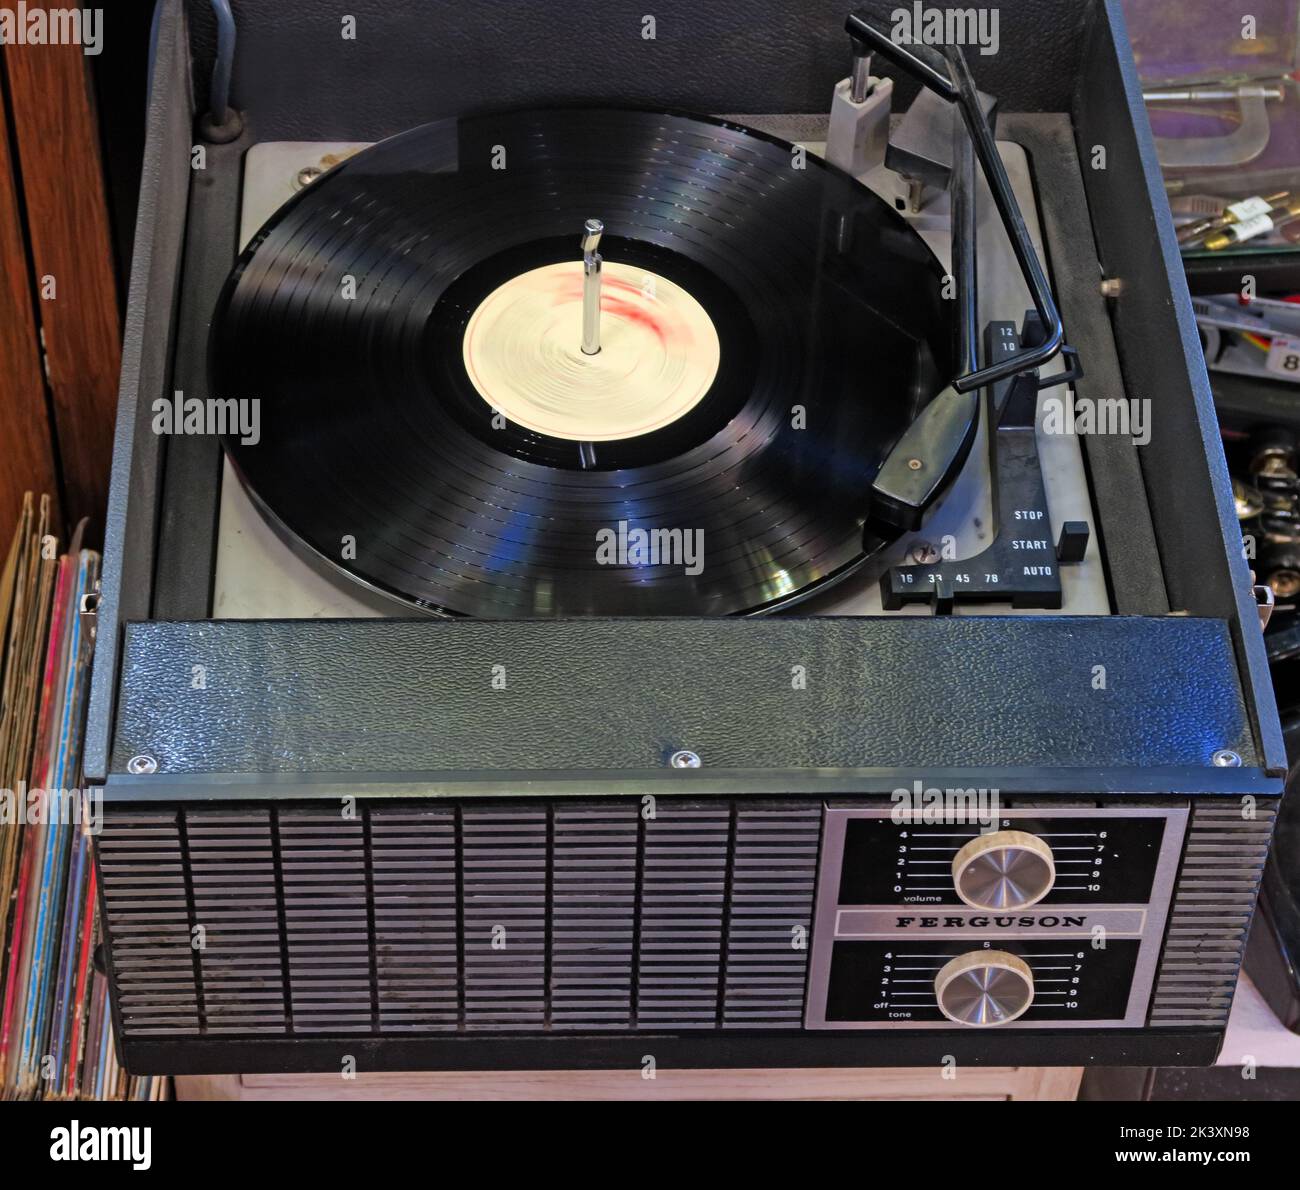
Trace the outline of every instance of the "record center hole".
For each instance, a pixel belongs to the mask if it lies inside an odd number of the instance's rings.
[[[674,423],[697,406],[711,388],[720,364],[720,342],[711,317],[690,293],[667,278],[643,268],[604,261],[601,303],[601,350],[590,356],[581,351],[583,275],[581,260],[542,266],[510,279],[489,294],[472,314],[463,337],[463,361],[472,385],[491,409],[512,423],[552,437],[579,442],[613,441],[645,435]]]

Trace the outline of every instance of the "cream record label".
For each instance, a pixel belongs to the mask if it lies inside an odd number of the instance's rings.
[[[599,298],[600,350],[589,355],[582,350],[583,276],[581,262],[547,265],[507,281],[490,294],[470,319],[464,338],[464,363],[472,384],[488,404],[506,418],[539,433],[576,442],[628,439],[664,428],[691,411],[707,393],[717,373],[720,347],[717,334],[704,308],[681,287],[650,271],[605,261]]]

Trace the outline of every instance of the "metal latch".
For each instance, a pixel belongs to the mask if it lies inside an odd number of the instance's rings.
[[[101,595],[101,589],[100,580],[96,579],[93,590],[82,595],[78,610],[81,632],[86,639],[93,642],[96,636],[98,612]]]

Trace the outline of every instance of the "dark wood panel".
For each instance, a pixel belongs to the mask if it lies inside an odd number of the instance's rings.
[[[102,535],[120,363],[120,322],[97,128],[86,58],[78,45],[5,46],[4,64],[9,87],[36,292],[37,315],[44,334],[46,364],[68,522],[90,517],[89,541],[98,541]],[[0,6],[16,9],[16,0],[0,0]],[[43,296],[49,285],[52,278],[54,297]],[[60,6],[40,0],[41,8]]]
[[[32,490],[57,496],[57,479],[37,330],[32,308],[33,296],[7,132],[8,113],[4,92],[0,87],[0,534],[6,542],[19,515],[24,491]]]

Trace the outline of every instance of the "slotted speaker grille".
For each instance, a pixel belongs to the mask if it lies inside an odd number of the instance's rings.
[[[637,941],[639,807],[635,804],[606,804],[595,806],[575,803],[559,805],[554,809],[552,851],[554,857],[551,938],[551,1024],[554,1029],[623,1029],[633,1019],[634,959]]]
[[[1193,802],[1184,854],[1171,906],[1165,944],[1148,1019],[1152,1025],[1220,1026],[1226,1023],[1265,862],[1276,811],[1274,800],[1208,799]]]
[[[465,1031],[767,1029],[800,1027],[821,827],[820,803],[601,799],[543,803],[365,803],[166,808],[108,808],[97,848],[124,1035],[328,1034]]]
[[[130,1019],[141,1032],[193,1034],[199,1030],[198,970],[191,944],[192,903],[177,814],[173,811],[140,812],[122,816],[107,812],[97,847],[100,880],[109,884],[112,892],[104,892],[105,920],[114,943],[114,996],[123,1019]]]
[[[384,1033],[434,1031],[456,1028],[460,1020],[458,868],[456,814],[447,807],[391,808],[368,815],[379,1030]]]

